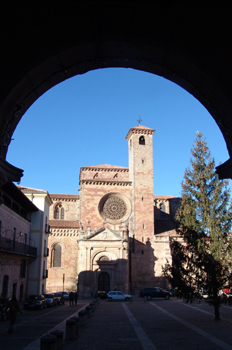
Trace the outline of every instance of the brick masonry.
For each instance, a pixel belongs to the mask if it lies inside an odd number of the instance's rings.
[[[162,278],[162,266],[166,261],[171,259],[170,250],[170,243],[175,235],[175,228],[174,215],[179,199],[171,196],[153,196],[153,135],[155,130],[140,125],[130,129],[126,137],[129,151],[129,168],[104,164],[95,166],[81,167],[79,181],[80,186],[79,195],[72,195],[50,194],[54,204],[50,207],[50,218],[51,234],[49,238],[50,257],[48,261],[49,271],[49,277],[47,283],[47,290],[52,291],[65,289],[69,291],[78,289],[81,295],[92,296],[102,285],[106,289],[119,289],[125,292],[136,292],[143,287],[157,285],[165,287],[167,282]],[[53,254],[58,244],[61,248],[61,266],[54,266]],[[56,220],[56,210],[57,206],[64,209],[64,220]],[[161,203],[165,212],[161,216]],[[63,276],[65,276],[65,281],[63,286]]]

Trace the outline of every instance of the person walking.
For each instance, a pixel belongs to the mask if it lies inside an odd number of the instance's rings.
[[[77,305],[78,297],[79,295],[77,291],[76,291],[74,295],[75,305]]]
[[[74,293],[72,292],[70,292],[69,296],[69,300],[70,306],[73,305],[74,305]]]
[[[22,314],[22,311],[20,309],[19,304],[14,294],[8,304],[8,308],[10,324],[9,331],[8,329],[9,334],[13,333],[13,327],[15,323],[17,318],[17,314],[18,312]]]

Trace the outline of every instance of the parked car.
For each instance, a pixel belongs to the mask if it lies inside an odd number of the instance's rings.
[[[123,300],[127,301],[131,299],[132,297],[131,295],[122,293],[121,291],[111,291],[107,293],[107,297],[109,301],[116,300]]]
[[[58,305],[64,304],[64,297],[62,293],[54,293],[54,295],[57,300]]]
[[[11,299],[12,298],[1,298],[0,301],[0,320],[2,321],[6,321],[7,317],[8,308],[8,304]]]
[[[65,300],[69,300],[69,293],[67,292],[57,292],[63,295],[64,299]]]
[[[154,288],[144,288],[140,293],[140,295],[141,297],[145,297],[149,300],[153,298],[159,297],[160,298],[166,298],[164,299],[169,300],[171,296],[171,293],[160,288],[156,287]]]
[[[104,291],[98,291],[97,296],[98,297],[101,299],[107,299],[107,293]]]
[[[58,303],[57,299],[53,293],[51,293],[43,295],[45,296],[46,306],[48,307],[52,307],[57,305]]]
[[[46,307],[46,303],[44,295],[40,294],[41,295],[30,295],[29,298],[27,298],[24,304],[24,309],[39,309],[41,310]]]

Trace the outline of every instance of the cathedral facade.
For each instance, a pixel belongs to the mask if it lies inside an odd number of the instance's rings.
[[[174,219],[175,212],[179,204],[179,198],[170,196],[154,196],[153,191],[153,136],[155,130],[139,125],[130,129],[127,135],[129,158],[129,167],[112,166],[107,164],[81,167],[79,181],[80,186],[79,195],[50,194],[53,203],[50,208],[49,221],[50,227],[48,269],[47,291],[77,290],[81,296],[90,296],[99,290],[108,292],[113,289],[121,290],[126,293],[137,293],[141,288],[154,286],[167,287],[167,282],[162,276],[162,267],[167,260],[171,261],[171,242],[175,237],[176,223]]]

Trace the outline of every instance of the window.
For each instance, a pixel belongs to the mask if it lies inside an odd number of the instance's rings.
[[[139,144],[141,145],[145,145],[145,140],[144,136],[141,136],[139,139]]]
[[[3,277],[2,292],[2,298],[7,298],[8,296],[8,289],[9,281],[9,277],[10,276],[6,275]]]
[[[160,218],[164,219],[165,217],[166,219],[166,207],[163,202],[160,206]]]
[[[64,216],[65,212],[64,209],[60,203],[59,206],[58,204],[55,210],[55,219],[60,220],[64,220]]]
[[[20,271],[20,276],[23,278],[25,278],[26,274],[26,260],[21,260]]]
[[[19,302],[22,303],[24,292],[24,287],[22,283],[20,286],[20,287]]]
[[[13,283],[13,289],[12,287],[13,292],[12,290],[12,295],[15,295],[16,297],[17,291],[17,283]]]
[[[62,248],[60,244],[56,244],[53,248],[52,250],[51,257],[51,267],[61,267],[61,256]]]

